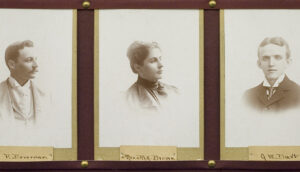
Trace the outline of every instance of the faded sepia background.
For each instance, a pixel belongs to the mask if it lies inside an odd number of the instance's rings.
[[[70,148],[72,145],[72,130],[71,126],[72,122],[72,50],[72,10],[33,10],[11,9],[0,9],[0,81],[6,80],[10,73],[5,63],[5,50],[8,45],[17,41],[30,40],[34,42],[34,46],[38,51],[38,59],[39,71],[34,82],[49,95],[51,95],[52,103],[47,114],[50,118],[46,123],[40,124],[33,126],[19,126],[15,127],[2,124],[0,126],[0,146],[54,146],[58,148]]]
[[[100,147],[117,147],[121,145],[173,145],[183,147],[199,147],[199,71],[199,10],[100,10],[99,15],[99,124],[99,141]],[[129,112],[123,109],[119,106],[120,95],[126,91],[137,79],[137,75],[132,72],[126,55],[128,46],[135,41],[155,41],[160,45],[162,52],[162,62],[164,66],[164,72],[162,82],[176,86],[180,91],[181,95],[182,107],[173,107],[168,113],[147,115],[139,112]]]
[[[281,37],[285,39],[289,45],[291,52],[292,64],[286,71],[288,77],[292,80],[300,84],[300,23],[298,21],[300,17],[300,10],[224,10],[225,50],[225,142],[226,147],[242,147],[264,145],[300,145],[300,140],[299,133],[300,127],[297,122],[300,121],[300,110],[291,110],[283,113],[275,114],[264,114],[255,112],[242,106],[241,101],[243,95],[246,90],[260,84],[264,78],[263,72],[258,67],[256,62],[258,58],[257,54],[258,46],[265,37]]]

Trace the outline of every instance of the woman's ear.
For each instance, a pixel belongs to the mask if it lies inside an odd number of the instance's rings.
[[[141,66],[139,64],[135,63],[134,66],[135,71],[138,73],[140,72],[141,68]]]

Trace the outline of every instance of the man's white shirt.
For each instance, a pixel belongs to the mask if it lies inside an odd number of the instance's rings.
[[[15,116],[19,116],[20,115],[26,119],[28,119],[33,116],[34,112],[33,103],[33,97],[31,81],[29,79],[25,85],[21,86],[13,77],[9,77],[8,81],[10,86],[9,85],[9,90],[13,108],[14,110],[14,114]]]
[[[266,78],[264,79],[263,84],[264,87],[278,87],[280,83],[284,80],[285,74],[284,73],[282,74],[281,75],[276,81],[273,86],[271,86]]]
[[[276,81],[272,87],[266,78],[265,78],[263,82],[263,86],[268,88],[270,88],[266,90],[266,94],[268,97],[269,100],[273,94],[274,95],[276,91],[276,89],[283,80],[284,80],[285,74],[283,73]]]

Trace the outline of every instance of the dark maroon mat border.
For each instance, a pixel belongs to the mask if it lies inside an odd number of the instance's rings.
[[[215,168],[209,168],[206,161],[184,161],[162,162],[140,162],[112,161],[88,161],[89,165],[85,168],[80,167],[81,161],[51,161],[49,162],[32,162],[28,163],[24,162],[0,162],[0,171],[9,170],[72,170],[87,169],[91,170],[95,169],[102,170],[179,170],[177,171],[186,170],[207,170],[211,169],[218,170],[236,170],[238,171],[243,170],[247,170],[280,171],[300,170],[300,163],[296,161],[294,162],[276,162],[254,161],[216,161],[216,165]]]
[[[90,9],[141,9],[139,8],[148,9],[206,9],[213,9],[208,5],[209,0],[89,0],[90,4]],[[215,0],[217,4],[214,9],[300,9],[300,0]],[[51,9],[83,9],[82,4],[83,0],[0,0],[0,8],[28,8]]]
[[[219,47],[220,47],[219,38],[220,31],[219,30],[219,10],[205,10],[204,17],[204,147],[204,158],[207,160],[213,159],[214,160],[220,160],[220,98],[220,79],[219,74],[220,76]]]
[[[78,88],[77,92],[78,96],[78,160],[94,160],[94,67],[94,17],[94,10],[78,10],[77,15],[78,22],[77,23],[78,34],[77,45],[77,59],[78,64],[77,69],[78,74],[77,78],[78,82]]]

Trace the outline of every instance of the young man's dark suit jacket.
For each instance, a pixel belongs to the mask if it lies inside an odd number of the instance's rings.
[[[300,86],[294,82],[290,80],[286,75],[283,81],[282,81],[276,89],[276,91],[272,97],[268,100],[266,93],[267,88],[263,86],[263,83],[255,87],[250,89],[245,92],[244,98],[247,104],[248,105],[258,110],[262,111],[266,110],[271,111],[280,111],[289,109],[297,107],[300,107]]]

